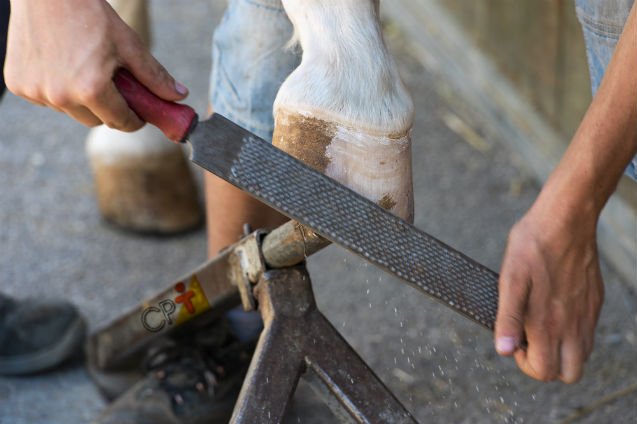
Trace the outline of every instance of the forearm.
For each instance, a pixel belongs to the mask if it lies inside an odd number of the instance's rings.
[[[584,363],[592,351],[596,324],[604,295],[604,289],[596,246],[596,225],[602,208],[614,190],[622,173],[637,150],[637,41],[635,10],[634,6],[600,87],[567,151],[549,178],[533,206],[511,230],[500,275],[498,313],[495,328],[496,348],[501,355],[514,355],[519,368],[528,375],[549,382],[557,377],[570,384],[581,378]],[[527,349],[518,349],[525,335],[528,343]]]
[[[587,212],[596,219],[604,205],[614,190],[624,170],[637,151],[637,39],[636,10],[633,6],[619,42],[598,91],[572,141],[564,156],[546,183],[539,200],[558,199],[565,210]]]

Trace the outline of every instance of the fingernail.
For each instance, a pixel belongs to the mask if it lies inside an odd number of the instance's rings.
[[[176,90],[179,94],[184,95],[188,94],[188,90],[185,86],[178,82],[175,82],[175,88]]]
[[[497,351],[503,353],[510,353],[514,352],[517,347],[517,343],[515,338],[511,337],[498,337],[496,344]]]

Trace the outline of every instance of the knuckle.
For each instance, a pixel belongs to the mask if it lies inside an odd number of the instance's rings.
[[[78,87],[77,92],[77,98],[82,105],[86,105],[93,104],[99,101],[101,94],[99,87],[92,85],[86,84]]]
[[[545,382],[549,382],[553,381],[558,378],[558,369],[557,365],[545,357],[537,358],[531,359],[530,364],[531,368],[535,375],[534,377],[541,381]]]
[[[525,292],[527,287],[527,283],[525,279],[519,274],[519,270],[508,278],[502,279],[502,284],[507,287],[509,292],[517,296],[520,292]]]
[[[75,91],[76,93],[76,97],[82,105],[88,105],[100,102],[107,88],[107,82],[101,73],[95,73],[93,77],[87,77],[84,79],[77,82]]]
[[[138,54],[139,50],[145,48],[145,46],[143,42],[137,33],[129,27],[125,26],[122,30],[118,32],[119,36],[117,45],[117,49],[122,53],[127,54]]]
[[[528,299],[529,289],[526,280],[519,278],[508,278],[504,279],[501,279],[499,290],[500,290],[499,309],[501,318],[516,323],[521,323],[526,312],[526,306]]]
[[[33,100],[37,99],[39,92],[32,87],[27,87],[20,85],[7,82],[6,86],[8,90],[17,96]]]
[[[553,310],[548,313],[542,316],[541,323],[541,327],[545,329],[545,332],[555,338],[564,332],[564,327],[566,322],[563,316],[559,311],[555,311]]]
[[[5,79],[5,84],[8,90],[17,96],[26,98],[34,100],[38,100],[40,96],[40,91],[38,87],[34,84],[24,81],[14,77],[12,73],[5,73],[4,77]]]
[[[545,382],[550,382],[555,381],[558,375],[556,371],[546,368],[544,368],[539,371],[537,375],[538,380]]]
[[[10,90],[15,94],[33,101],[39,102],[44,100],[42,95],[40,89],[34,85],[23,87],[17,91]]]
[[[64,90],[57,88],[50,88],[46,93],[46,98],[49,104],[53,105],[60,108],[66,108],[71,106],[72,102],[70,97],[68,93]]]
[[[518,310],[509,310],[506,314],[500,317],[497,321],[500,325],[500,327],[508,327],[521,328],[524,322],[522,311]]]

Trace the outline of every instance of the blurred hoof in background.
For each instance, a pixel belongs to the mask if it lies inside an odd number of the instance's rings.
[[[191,171],[180,146],[171,142],[155,127],[147,125],[138,131],[131,133],[125,133],[102,126],[92,129],[87,138],[86,148],[95,179],[97,201],[102,215],[109,221],[125,229],[138,232],[164,234],[180,233],[201,225],[203,216],[195,183]]]

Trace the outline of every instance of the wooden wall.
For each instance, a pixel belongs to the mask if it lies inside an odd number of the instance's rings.
[[[591,99],[589,78],[583,36],[575,12],[574,0],[439,0],[439,4],[451,14],[474,43],[494,61],[499,68],[552,126],[567,139],[573,134]]]
[[[591,100],[590,80],[582,31],[575,12],[575,0],[437,0],[438,4],[455,19],[463,31],[482,52],[487,54],[500,70],[539,113],[562,137],[561,142],[564,148],[577,128]],[[633,209],[637,211],[637,184],[625,175],[617,188],[621,196]]]

